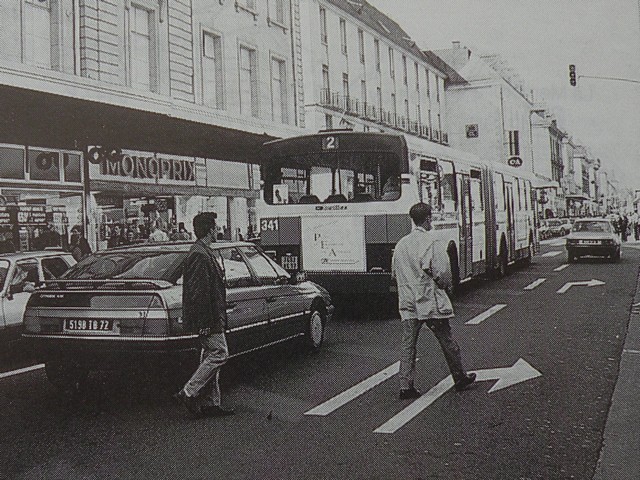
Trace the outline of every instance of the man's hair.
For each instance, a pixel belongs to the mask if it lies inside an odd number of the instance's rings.
[[[414,205],[410,209],[409,214],[411,218],[416,225],[420,225],[424,223],[432,214],[432,210],[430,205],[425,203],[420,202]]]
[[[193,220],[193,228],[196,238],[200,239],[206,236],[211,229],[215,227],[216,222],[217,214],[213,212],[203,212],[196,215]]]

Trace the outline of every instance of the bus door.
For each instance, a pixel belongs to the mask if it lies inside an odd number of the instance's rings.
[[[460,254],[460,278],[466,278],[472,274],[473,248],[473,244],[472,231],[473,227],[472,218],[472,210],[470,190],[470,179],[468,175],[462,173],[459,177],[461,208],[459,236]]]
[[[508,250],[512,256],[515,251],[516,245],[515,213],[514,209],[513,186],[511,183],[505,182],[505,198],[507,217],[507,232]]]

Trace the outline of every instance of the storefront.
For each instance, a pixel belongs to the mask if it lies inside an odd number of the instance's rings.
[[[90,222],[89,234],[98,250],[119,244],[147,241],[151,238],[183,240],[192,239],[192,219],[201,211],[213,211],[217,213],[220,236],[229,239],[235,239],[246,236],[249,224],[248,205],[259,195],[255,189],[253,179],[257,172],[252,165],[244,163],[140,151],[115,149],[110,151],[89,148],[89,156]]]
[[[8,144],[2,143],[0,147],[0,240],[3,250],[27,251],[40,250],[47,248],[66,248],[69,241],[70,230],[75,225],[82,225],[83,213],[82,174],[81,161],[83,152],[25,145]]]

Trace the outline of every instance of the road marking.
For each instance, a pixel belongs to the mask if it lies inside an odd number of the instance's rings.
[[[423,395],[382,425],[374,430],[374,433],[394,433],[411,420],[449,390],[454,384],[452,377],[449,375]],[[477,377],[477,381],[498,380],[489,390],[488,394],[525,381],[541,376],[542,374],[524,360],[520,358],[513,366],[499,368],[479,370],[475,371]]]
[[[476,325],[482,322],[494,314],[501,310],[507,306],[506,304],[497,304],[480,314],[468,321],[464,324],[471,325]]]
[[[626,353],[636,354],[640,354],[640,350],[628,349],[623,349],[623,352]]]
[[[532,290],[536,288],[538,286],[546,281],[546,278],[539,278],[530,284],[525,287],[524,286],[524,290]]]
[[[569,266],[568,264],[564,264],[560,266],[553,269],[554,271],[558,272],[563,270]]]
[[[1,373],[0,374],[0,379],[5,378],[12,376],[17,375],[44,368],[46,366],[43,364],[37,364],[39,365],[35,365],[7,372]]]
[[[593,279],[592,280],[586,281],[568,282],[556,292],[559,294],[562,294],[569,290],[573,286],[585,286],[589,287],[605,285],[605,283],[599,280]]]
[[[541,255],[543,257],[554,257],[561,254],[563,252],[559,251],[549,251],[551,252],[547,252]]]
[[[339,394],[306,412],[305,415],[309,415],[326,416],[379,384],[387,380],[398,373],[400,362],[395,363]]]

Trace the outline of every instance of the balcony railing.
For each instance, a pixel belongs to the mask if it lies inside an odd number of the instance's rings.
[[[361,101],[357,98],[327,89],[321,89],[320,94],[320,105],[340,112],[349,114],[353,116],[371,121],[409,133],[436,142],[444,144],[448,144],[448,133],[430,128],[422,124],[418,121],[405,117],[366,102]]]

